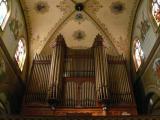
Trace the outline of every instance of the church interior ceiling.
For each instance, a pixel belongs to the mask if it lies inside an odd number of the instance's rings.
[[[58,34],[62,34],[68,47],[75,49],[83,49],[90,48],[94,41],[97,34],[102,35],[104,40],[104,45],[108,53],[113,55],[124,54],[125,58],[129,58],[130,54],[130,46],[132,27],[135,14],[137,6],[138,6],[139,0],[81,0],[20,0],[22,5],[27,25],[28,31],[29,41],[30,57],[32,58],[35,53],[42,53],[42,52],[50,54],[51,50],[49,46],[53,43],[55,39]]]

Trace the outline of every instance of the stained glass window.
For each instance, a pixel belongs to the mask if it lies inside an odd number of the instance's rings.
[[[137,69],[141,66],[142,62],[142,61],[144,58],[144,53],[142,49],[141,44],[139,40],[137,40],[135,44],[135,54],[134,52],[135,56],[135,57]]]
[[[0,0],[0,24],[1,28],[4,27],[3,25],[7,17],[8,9],[8,5],[7,0]]]
[[[158,26],[159,26],[160,22],[160,0],[153,0],[152,3],[152,14]]]
[[[23,40],[19,40],[17,49],[15,55],[16,62],[17,62],[20,69],[22,72],[24,64],[26,56],[26,52],[24,44],[22,41]]]

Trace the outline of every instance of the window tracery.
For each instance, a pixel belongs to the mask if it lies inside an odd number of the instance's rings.
[[[15,54],[15,58],[18,65],[21,71],[23,70],[23,68],[26,56],[26,52],[24,44],[22,41],[23,40],[19,40],[17,49]]]

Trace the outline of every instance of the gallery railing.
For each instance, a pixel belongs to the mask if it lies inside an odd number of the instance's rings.
[[[81,117],[79,116],[75,116],[61,117],[45,116],[23,116],[19,115],[21,116],[0,116],[0,120],[160,120],[160,116],[123,116],[107,117],[91,117],[87,116],[89,117],[82,116]]]

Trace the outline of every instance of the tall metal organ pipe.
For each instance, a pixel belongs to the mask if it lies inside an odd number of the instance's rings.
[[[53,50],[51,63],[51,67],[49,81],[48,98],[48,102],[52,107],[56,105],[59,101],[60,97],[59,93],[61,93],[62,87],[62,79],[64,58],[64,52],[66,47],[64,39],[62,35],[58,35],[60,36],[57,36],[56,42],[54,46],[53,45]]]
[[[107,66],[108,62],[107,64],[106,60],[105,56],[106,58],[105,52],[103,48],[103,42],[102,44],[103,40],[102,37],[99,35],[98,34],[95,40],[94,47],[94,53],[95,65],[95,69],[96,85],[97,97],[100,103],[101,101],[104,104],[106,104],[109,98],[108,85],[109,78],[108,71],[108,64]]]

